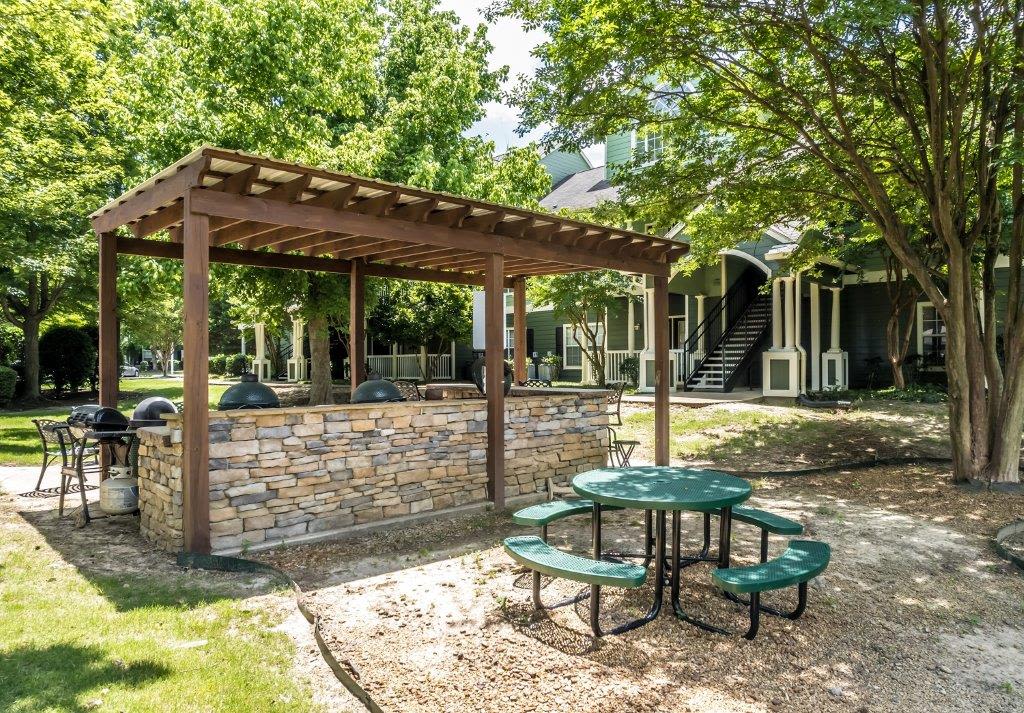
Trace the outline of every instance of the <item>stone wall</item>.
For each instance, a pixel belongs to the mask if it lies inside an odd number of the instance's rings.
[[[486,402],[482,399],[215,412],[210,417],[210,511],[212,548],[216,551],[260,545],[367,523],[486,500]],[[547,477],[564,478],[605,464],[608,434],[603,392],[581,392],[512,396],[506,399],[506,498],[541,491]],[[140,451],[140,505],[144,535],[171,550],[181,549],[180,432],[172,421],[168,429],[151,429]]]

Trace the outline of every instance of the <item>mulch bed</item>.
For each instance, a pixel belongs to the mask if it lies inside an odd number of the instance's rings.
[[[1024,496],[972,492],[954,486],[942,468],[886,468],[759,483],[752,502],[805,522],[808,536],[833,545],[833,564],[811,589],[809,612],[796,623],[764,616],[761,634],[752,642],[705,633],[665,615],[637,631],[596,641],[589,634],[586,603],[536,615],[530,606],[529,577],[496,546],[507,533],[523,532],[498,515],[440,523],[343,542],[288,548],[261,556],[289,570],[312,594],[311,603],[323,618],[333,652],[350,665],[364,687],[385,710],[420,711],[598,710],[606,711],[767,710],[1024,710],[1023,576],[993,552],[989,539],[997,526],[1024,515]],[[717,623],[742,629],[745,611],[719,597],[711,586],[708,567],[685,569],[686,606]],[[605,627],[634,617],[650,604],[649,586],[624,594],[608,589],[602,609]],[[610,513],[605,530],[606,546],[636,546],[642,520],[638,513]],[[586,553],[590,530],[584,517],[552,526],[553,542]],[[756,558],[757,531],[737,525],[733,549],[739,563]],[[579,591],[579,584],[549,581],[542,594],[548,602]],[[688,516],[683,546],[696,547],[699,534],[698,519]],[[767,601],[793,600],[791,591],[766,596]],[[773,553],[785,546],[782,538],[773,538]]]

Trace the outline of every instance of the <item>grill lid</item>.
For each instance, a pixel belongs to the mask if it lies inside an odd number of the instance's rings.
[[[227,389],[221,397],[218,403],[218,410],[252,409],[257,408],[276,408],[281,405],[277,395],[272,389],[258,381],[255,374],[248,373],[242,375],[240,383],[235,384]]]
[[[364,381],[351,393],[350,402],[355,403],[398,402],[406,400],[396,386],[389,381],[380,378]]]

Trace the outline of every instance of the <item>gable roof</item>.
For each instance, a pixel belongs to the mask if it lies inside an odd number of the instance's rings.
[[[608,181],[605,176],[605,168],[601,166],[569,175],[555,185],[549,194],[540,200],[540,205],[547,210],[555,210],[563,208],[591,208],[604,201],[614,201],[618,199],[619,189]]]

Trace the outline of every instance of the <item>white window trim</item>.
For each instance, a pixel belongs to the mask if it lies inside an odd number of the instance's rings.
[[[924,309],[934,305],[929,301],[919,301],[916,305],[916,321],[915,325],[916,337],[917,355],[923,359],[924,355],[924,338],[923,329]]]
[[[636,157],[636,153],[638,138],[637,130],[634,127],[630,132],[630,159],[632,160]],[[648,167],[654,165],[661,157],[660,155],[638,165],[641,167]],[[664,144],[664,138],[662,138],[662,155],[665,149]]]
[[[573,337],[573,333],[575,329],[573,325],[568,323],[562,324],[563,332],[562,369],[565,371],[582,371],[584,364],[584,358],[581,352],[580,362],[580,366],[567,366],[567,350],[569,346],[578,347]],[[606,340],[606,334],[602,333],[600,343],[602,350],[605,350]],[[591,328],[596,330],[600,328],[599,323],[587,323]]]

